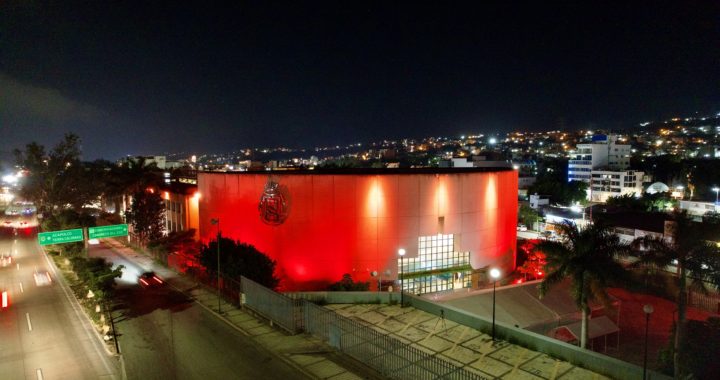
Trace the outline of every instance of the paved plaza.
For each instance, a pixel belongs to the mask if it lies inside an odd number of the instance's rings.
[[[607,377],[556,359],[544,354],[502,341],[493,342],[490,336],[471,328],[410,307],[401,308],[397,305],[367,304],[333,304],[326,307],[345,317],[350,318],[427,352],[485,377],[503,379],[607,379]]]

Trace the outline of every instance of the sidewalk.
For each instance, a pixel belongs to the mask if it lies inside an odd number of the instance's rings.
[[[414,346],[485,378],[504,379],[533,379],[537,380],[572,379],[602,380],[606,377],[542,353],[502,341],[493,342],[490,336],[472,328],[449,321],[411,307],[402,308],[397,305],[371,304],[330,304],[325,307],[345,317],[358,321],[398,340]],[[311,378],[322,379],[381,379],[368,368],[337,352],[323,342],[307,334],[289,335],[269,325],[266,320],[255,318],[251,313],[221,300],[222,315],[217,313],[218,303],[217,294],[212,290],[196,283],[190,278],[179,274],[154,262],[152,258],[136,252],[117,241],[106,241],[107,245],[112,247],[120,254],[136,262],[146,269],[153,270],[166,279],[169,284],[191,297],[202,306],[238,330],[254,339],[261,346],[297,368]]]
[[[223,313],[218,314],[218,302],[217,293],[196,282],[192,278],[177,273],[155,262],[151,257],[137,252],[131,248],[113,239],[104,239],[103,244],[114,249],[117,253],[138,264],[145,269],[153,271],[161,276],[171,286],[195,300],[198,304],[237,330],[253,339],[260,346],[296,368],[310,378],[317,379],[344,380],[367,379],[379,378],[372,374],[366,374],[372,370],[363,367],[358,363],[352,363],[351,359],[344,357],[320,340],[308,334],[290,335],[270,325],[266,320],[257,318],[249,311],[244,310],[222,300],[220,306]]]

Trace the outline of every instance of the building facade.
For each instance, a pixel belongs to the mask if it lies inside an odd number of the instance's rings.
[[[611,197],[621,196],[630,194],[637,196],[642,195],[644,188],[643,186],[644,172],[630,170],[624,171],[594,170],[591,173],[591,179],[588,193],[590,201],[604,203]]]
[[[397,280],[402,272],[404,290],[416,293],[425,293],[473,286],[484,279],[482,273],[492,266],[508,273],[515,268],[517,206],[517,171],[510,169],[467,168],[461,169],[444,169],[303,171],[222,173],[198,173],[198,187],[202,196],[199,201],[199,219],[201,239],[206,242],[214,238],[218,227],[211,224],[211,219],[219,219],[222,235],[254,246],[277,262],[277,272],[284,290],[323,289],[347,273],[356,281],[369,281],[374,284],[380,281]],[[397,252],[402,248],[407,253],[401,258]]]
[[[576,149],[570,153],[570,159],[568,165],[568,180],[571,181],[575,180],[590,183],[592,171],[597,170],[605,170],[620,171],[629,169],[631,149],[630,145],[617,143],[617,136],[609,135],[611,136],[600,135],[593,137],[593,142],[588,144],[578,144]]]

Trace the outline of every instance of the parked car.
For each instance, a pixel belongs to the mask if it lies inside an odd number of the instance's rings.
[[[517,227],[517,231],[527,231],[527,227],[523,224],[518,224]]]

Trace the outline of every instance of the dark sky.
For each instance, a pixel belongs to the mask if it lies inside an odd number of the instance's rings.
[[[244,147],[285,145],[294,147],[374,141],[388,138],[555,129],[561,119],[567,128],[611,128],[674,115],[708,114],[720,111],[720,1],[643,2],[538,2],[534,5],[505,2],[432,2],[261,1],[212,6],[211,2],[105,1],[88,2],[11,0],[0,2],[0,140],[4,151],[34,140],[52,146],[66,131],[80,134],[86,158],[115,158],[127,154],[152,154],[164,152],[223,152]]]

